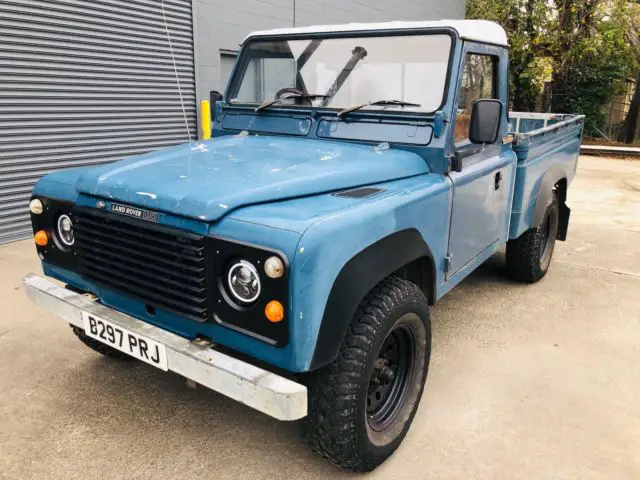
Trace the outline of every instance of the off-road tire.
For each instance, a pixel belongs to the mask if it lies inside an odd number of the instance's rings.
[[[126,354],[86,335],[83,329],[73,326],[72,325],[72,330],[81,342],[93,350],[108,357],[123,360],[133,360],[133,357]]]
[[[369,472],[387,459],[399,445],[410,427],[423,391],[429,364],[431,345],[431,334],[428,303],[420,288],[413,283],[394,277],[389,277],[373,289],[359,306],[348,328],[338,356],[331,364],[313,373],[308,381],[309,403],[308,415],[303,422],[303,436],[311,449],[341,468],[356,472]],[[368,409],[371,392],[369,382],[382,347],[390,337],[405,328],[415,340],[410,373],[406,373],[406,394],[397,403],[397,414],[389,416],[390,427],[384,431],[374,431]]]
[[[559,202],[556,192],[553,192],[552,200],[547,208],[542,222],[539,226],[529,229],[516,239],[508,241],[506,254],[507,262],[507,270],[510,277],[521,282],[534,283],[541,279],[548,272],[558,232],[559,218]]]

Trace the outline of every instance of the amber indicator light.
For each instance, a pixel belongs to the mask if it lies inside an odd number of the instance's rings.
[[[265,315],[270,322],[276,323],[282,321],[284,317],[284,312],[283,305],[279,302],[274,300],[268,303],[265,308]]]
[[[48,244],[48,237],[47,233],[43,230],[40,230],[35,233],[34,238],[35,243],[39,246],[44,247]]]

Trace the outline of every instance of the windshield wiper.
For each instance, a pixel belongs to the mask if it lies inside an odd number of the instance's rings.
[[[389,106],[412,107],[419,107],[422,105],[414,103],[407,102],[400,100],[377,100],[379,101],[370,102],[349,107],[342,110],[337,113],[338,118],[339,118],[351,112],[364,108],[368,106]]]
[[[291,99],[309,99],[311,100],[319,98],[327,98],[327,95],[319,94],[295,93],[290,93],[272,100],[266,101],[254,109],[255,113],[261,111],[271,106],[284,100]]]

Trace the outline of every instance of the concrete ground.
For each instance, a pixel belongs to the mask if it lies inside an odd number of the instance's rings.
[[[504,278],[504,259],[498,255],[433,308],[433,356],[425,393],[411,430],[399,449],[371,478],[506,479],[640,479],[640,162],[583,157],[568,199],[573,210],[568,242],[558,244],[551,270],[544,280],[533,286],[518,285]],[[123,363],[104,358],[80,344],[65,324],[29,304],[19,284],[24,273],[41,270],[30,240],[0,247],[0,478],[14,479],[251,478],[351,478],[310,453],[299,440],[297,423],[280,423],[211,391],[188,389],[180,378],[141,363]]]

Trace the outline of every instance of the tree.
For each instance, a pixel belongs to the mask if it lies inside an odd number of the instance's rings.
[[[628,20],[628,6],[626,0],[553,0],[557,19],[549,28],[552,48],[553,70],[551,110],[558,113],[580,113],[586,115],[585,130],[586,135],[597,135],[599,129],[605,122],[606,116],[603,110],[624,87],[634,58],[627,36]]]
[[[630,20],[630,24],[628,30],[629,41],[635,53],[635,57],[637,61],[636,66],[636,80],[635,91],[631,101],[630,107],[619,136],[618,141],[630,144],[634,142],[636,133],[638,128],[638,123],[640,115],[640,5],[633,5],[629,7],[631,15],[629,16]]]
[[[586,115],[585,130],[587,134],[594,134],[605,120],[603,109],[621,89],[636,58],[628,40],[628,20],[629,6],[626,0],[507,0],[499,2],[492,0],[469,0],[467,14],[469,18],[482,18],[496,21],[504,26],[510,38],[511,100],[514,109],[534,111],[542,90],[545,77],[551,74],[551,100],[550,109],[555,113],[581,113]]]
[[[637,129],[638,129],[638,122],[640,115],[640,71],[637,76],[635,90],[630,106],[629,111],[625,119],[622,130],[618,138],[618,141],[630,144],[634,142]]]
[[[506,0],[502,1],[488,0],[469,0],[467,6],[467,18],[492,20],[504,26],[509,36],[510,50],[510,101],[514,110],[529,111],[535,110],[537,100],[541,93],[543,84],[541,80],[544,76],[544,64],[539,62],[536,53],[546,49],[541,34],[545,32],[540,26],[545,24],[546,11],[544,0]]]

